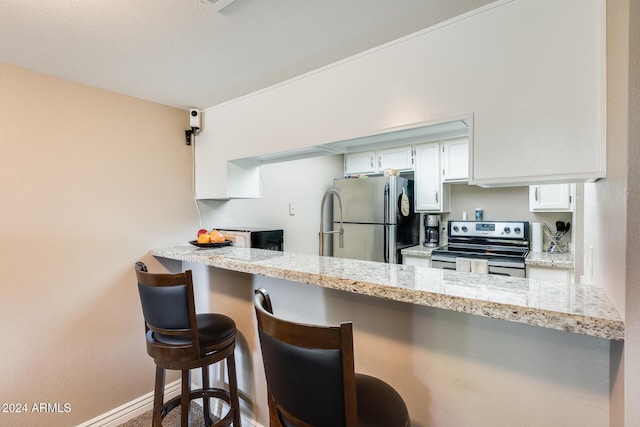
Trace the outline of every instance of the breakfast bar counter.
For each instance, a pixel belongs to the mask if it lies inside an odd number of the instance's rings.
[[[612,340],[624,340],[624,324],[602,287],[595,285],[572,284],[472,273],[464,273],[446,270],[327,257],[228,246],[219,248],[197,248],[190,244],[152,249],[151,254],[157,257],[172,259],[229,270],[308,284],[358,294],[515,322]]]

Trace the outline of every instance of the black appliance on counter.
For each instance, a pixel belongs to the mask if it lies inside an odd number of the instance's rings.
[[[240,247],[265,249],[279,251],[283,251],[283,230],[281,229],[250,227],[236,227],[228,228],[220,228],[219,230],[223,235],[233,237],[233,246]]]
[[[432,250],[432,268],[438,268],[456,270],[457,258],[487,260],[489,274],[519,277],[526,278],[525,260],[529,252],[529,223],[521,221],[448,221],[448,245]]]

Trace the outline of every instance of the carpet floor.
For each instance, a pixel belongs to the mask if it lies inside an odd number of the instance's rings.
[[[151,427],[152,415],[151,411],[148,411],[120,425],[119,427]],[[191,420],[190,427],[204,427],[204,413],[202,407],[196,403],[192,403],[190,409]],[[180,427],[180,419],[181,411],[180,407],[177,407],[166,416],[163,421],[163,427]]]

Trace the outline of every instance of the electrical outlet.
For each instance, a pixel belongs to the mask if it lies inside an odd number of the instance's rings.
[[[290,202],[289,205],[289,214],[290,216],[294,216],[296,213],[296,207],[294,202]]]

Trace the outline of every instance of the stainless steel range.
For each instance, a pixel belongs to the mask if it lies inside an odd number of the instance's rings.
[[[520,221],[448,221],[448,244],[432,251],[432,268],[438,268],[456,270],[457,259],[478,259],[487,260],[489,274],[493,274],[520,277],[526,277],[525,259],[529,251],[529,223]]]

